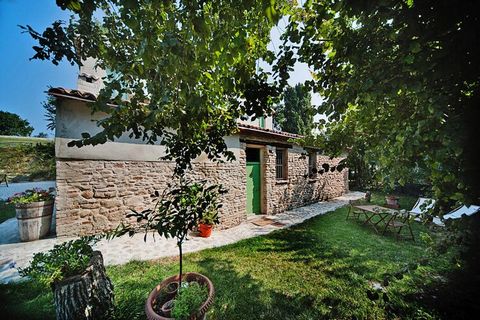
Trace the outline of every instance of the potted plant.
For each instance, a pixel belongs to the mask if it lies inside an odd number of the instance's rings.
[[[20,193],[16,193],[8,199],[9,202],[15,204],[16,216],[18,223],[18,228],[21,241],[30,241],[37,240],[44,237],[49,233],[52,220],[53,210],[53,201],[54,197],[52,188],[47,191],[39,188],[34,188]]]
[[[99,238],[91,237],[84,237],[56,245],[47,253],[36,253],[28,267],[19,271],[21,276],[27,276],[36,281],[51,288],[53,293],[57,320],[78,319],[104,319],[109,317],[113,309],[113,286],[105,271],[102,254],[98,251],[94,251],[91,246]]]
[[[200,237],[210,237],[212,230],[214,224],[219,224],[218,211],[214,210],[210,211],[206,212],[203,217],[200,221],[198,227],[198,233]]]
[[[395,208],[399,208],[399,204],[398,202],[399,198],[397,196],[393,195],[388,195],[384,198],[386,199],[386,204],[391,207]]]
[[[226,192],[221,185],[213,185],[207,186],[205,181],[199,182],[193,182],[181,178],[178,184],[168,186],[161,196],[157,190],[153,196],[155,204],[154,209],[148,209],[141,212],[132,211],[127,217],[136,218],[137,224],[121,224],[112,232],[108,234],[106,238],[111,238],[121,236],[128,233],[132,237],[139,229],[145,231],[144,241],[146,241],[148,231],[153,230],[161,236],[172,237],[176,239],[179,250],[179,273],[165,279],[150,292],[145,304],[145,311],[148,319],[168,319],[172,316],[180,314],[182,319],[202,319],[213,302],[214,292],[214,287],[212,283],[206,276],[196,273],[183,273],[183,257],[182,246],[188,235],[201,222],[209,219],[204,217],[208,215],[215,218],[208,220],[214,223],[218,223],[218,209],[222,206],[219,202],[219,195]],[[204,289],[198,290],[189,288],[197,286],[195,282]],[[201,294],[198,298],[196,293],[206,291],[207,295]],[[174,287],[179,288],[171,293]],[[196,297],[192,302],[192,295]],[[189,305],[187,309],[184,304]]]

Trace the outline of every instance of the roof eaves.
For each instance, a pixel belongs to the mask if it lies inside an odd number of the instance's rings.
[[[53,88],[50,88],[47,93],[52,96],[81,101],[88,102],[93,102],[97,101],[97,97],[92,93],[84,91],[73,89],[68,89],[61,87],[57,87]],[[256,126],[245,124],[238,124],[238,128],[242,131],[247,131],[276,136],[286,138],[301,138],[304,136],[291,133],[280,131],[262,128]],[[112,107],[117,107],[117,105],[109,103],[108,105]]]
[[[72,89],[68,89],[60,87],[56,87],[54,88],[50,88],[47,92],[47,94],[52,96],[75,100],[79,101],[88,102],[93,102],[97,101],[97,97],[92,93],[84,91]],[[111,107],[117,107],[118,105],[111,103],[106,104]]]
[[[259,133],[277,136],[280,136],[286,138],[290,138],[294,139],[297,138],[302,138],[303,136],[291,133],[262,128],[255,126],[244,124],[238,124],[238,128],[242,131],[258,132]]]

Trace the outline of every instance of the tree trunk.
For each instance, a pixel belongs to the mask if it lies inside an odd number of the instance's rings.
[[[183,263],[182,245],[182,243],[180,242],[178,242],[179,252],[179,266],[179,283],[178,292],[182,291],[181,290],[182,285],[182,281]]]
[[[57,320],[104,319],[109,318],[110,313],[113,309],[113,286],[105,271],[102,254],[98,251],[94,251],[89,265],[84,273],[80,275],[73,276],[62,281],[55,283],[53,287]]]

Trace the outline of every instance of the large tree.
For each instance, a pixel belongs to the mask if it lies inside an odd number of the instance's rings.
[[[284,131],[297,134],[302,134],[302,135],[311,133],[313,128],[314,114],[317,111],[312,107],[311,100],[311,92],[302,84],[298,84],[293,87],[287,87],[284,93],[284,99],[283,104],[280,104],[276,110],[274,119],[277,125]]]
[[[0,111],[0,135],[24,136],[30,136],[34,129],[27,120],[22,119],[19,115],[12,113],[4,111]]]
[[[244,115],[256,117],[269,114],[278,94],[276,88],[267,82],[268,74],[256,71],[257,62],[261,57],[268,62],[273,62],[273,53],[267,50],[271,29],[287,7],[282,1],[255,1],[249,0],[227,1],[178,0],[172,1],[130,0],[56,0],[62,9],[70,10],[74,15],[67,25],[58,21],[41,33],[28,26],[22,28],[38,41],[33,58],[50,60],[55,64],[64,59],[79,65],[88,57],[96,58],[98,67],[112,71],[104,81],[105,86],[100,92],[95,103],[91,105],[93,111],[103,111],[109,115],[98,123],[102,131],[92,136],[87,132],[82,134],[83,139],[69,143],[70,146],[97,145],[119,137],[126,132],[130,132],[130,137],[141,138],[147,143],[153,143],[159,139],[166,148],[165,160],[176,160],[175,172],[181,185],[186,191],[199,189],[197,185],[181,179],[191,165],[191,161],[203,152],[212,160],[231,160],[235,157],[225,144],[224,137],[237,132],[237,119]],[[192,201],[208,209],[214,198],[197,192]],[[201,218],[201,214],[193,221],[179,219],[174,227],[184,230],[191,229]],[[168,226],[158,223],[155,228],[163,235],[170,232]],[[184,214],[186,198],[180,194],[182,209],[176,214]],[[209,186],[208,190],[212,195],[220,190]],[[177,197],[179,188],[173,188],[173,192]],[[178,241],[179,251],[181,257],[181,241]],[[63,303],[75,304],[75,299]],[[164,197],[165,203],[172,201]]]
[[[478,147],[480,108],[480,30],[478,2],[469,0],[457,2],[442,0],[407,1],[403,0],[369,1],[327,0],[321,1],[308,1],[291,16],[280,58],[275,69],[286,82],[286,71],[296,62],[292,52],[297,52],[299,60],[308,64],[314,74],[314,80],[306,83],[326,99],[318,111],[328,115],[330,121],[320,123],[320,129],[326,134],[315,141],[334,156],[347,149],[364,148],[366,157],[375,164],[383,181],[391,184],[408,182],[417,168],[427,174],[436,196],[448,201],[479,201],[480,192],[478,159],[475,155]]]
[[[72,142],[70,146],[97,145],[117,138],[125,132],[130,132],[132,137],[141,138],[147,143],[153,143],[160,138],[167,149],[166,160],[176,160],[176,172],[181,173],[189,166],[192,159],[204,152],[213,160],[232,159],[234,154],[227,150],[223,137],[236,131],[236,119],[243,115],[258,117],[270,112],[277,92],[273,86],[267,83],[268,74],[256,71],[256,61],[261,58],[269,62],[273,61],[273,54],[267,48],[271,29],[288,6],[285,1],[225,1],[75,0],[61,0],[56,3],[63,9],[71,11],[74,15],[67,25],[57,20],[41,34],[29,26],[21,27],[38,41],[33,58],[50,60],[55,64],[64,59],[80,66],[82,59],[89,57],[97,59],[99,67],[113,71],[105,80],[105,85],[92,107],[94,111],[103,111],[109,114],[108,118],[99,122],[102,131],[92,136],[85,132],[82,140]]]
[[[47,122],[47,129],[51,130],[55,130],[56,126],[56,113],[58,102],[54,97],[49,96],[42,104],[42,106],[44,110],[44,118]]]

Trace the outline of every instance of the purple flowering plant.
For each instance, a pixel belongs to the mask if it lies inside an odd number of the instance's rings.
[[[22,204],[36,202],[46,201],[54,199],[54,193],[53,195],[54,188],[50,188],[49,190],[45,190],[40,188],[34,188],[32,189],[28,189],[23,192],[19,192],[14,194],[9,198],[8,197],[8,202],[16,204]]]

